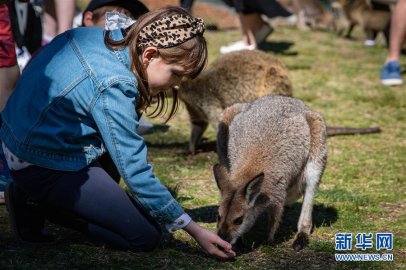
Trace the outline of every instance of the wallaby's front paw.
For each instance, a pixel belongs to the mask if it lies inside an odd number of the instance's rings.
[[[292,246],[293,247],[295,251],[299,251],[304,248],[304,247],[308,245],[309,241],[309,237],[306,233],[302,232],[300,232],[296,237],[296,238]]]

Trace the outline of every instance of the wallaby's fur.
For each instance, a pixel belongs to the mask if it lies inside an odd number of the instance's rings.
[[[274,57],[262,51],[241,51],[227,54],[219,57],[204,71],[194,80],[183,81],[180,87],[179,96],[184,103],[189,114],[192,126],[191,138],[189,144],[189,151],[194,154],[196,149],[197,144],[201,138],[209,123],[214,127],[217,127],[220,115],[225,108],[235,103],[242,102],[250,102],[262,96],[267,95],[276,94],[290,96],[292,95],[292,87],[287,70],[283,63]]]
[[[383,32],[385,36],[387,43],[389,39],[388,26],[390,22],[391,14],[389,6],[381,5],[375,7],[366,0],[357,0],[353,1],[345,0],[340,0],[336,3],[335,7],[339,10],[341,9],[341,11],[347,19],[349,23],[346,35],[347,38],[350,38],[354,27],[358,25],[362,28],[365,34],[367,39],[374,40],[379,32]],[[342,26],[338,31],[339,36],[343,33],[344,29]]]
[[[288,75],[288,71],[282,62],[267,53],[260,51],[240,51],[227,54],[219,57],[204,71],[194,80],[183,81],[180,87],[179,96],[184,103],[189,114],[192,128],[191,135],[189,142],[189,151],[193,154],[195,154],[197,146],[201,138],[209,123],[215,128],[217,127],[221,113],[227,107],[237,103],[250,102],[262,96],[275,94],[286,96],[292,96],[292,84]],[[340,128],[328,127],[328,135],[363,134],[379,132],[379,128],[358,129],[341,127]]]
[[[298,233],[293,245],[296,250],[302,249],[307,243],[312,227],[312,219],[313,199],[327,162],[326,128],[322,115],[310,109],[302,102],[295,98],[279,96],[265,96],[251,103],[239,103],[227,108],[222,115],[218,130],[217,143],[219,160],[220,164],[215,165],[213,169],[216,181],[221,193],[221,200],[217,228],[219,236],[233,244],[252,227],[260,215],[267,211],[270,223],[268,242],[272,243],[284,210],[284,205],[291,204],[303,195],[304,199],[298,225]]]

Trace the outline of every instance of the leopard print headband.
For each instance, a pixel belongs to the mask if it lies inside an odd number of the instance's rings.
[[[175,15],[171,16],[165,17],[148,25],[142,29],[139,35],[138,40],[138,47],[151,46],[159,48],[169,48],[181,44],[186,41],[198,35],[202,35],[205,30],[204,21],[201,19],[183,15]]]

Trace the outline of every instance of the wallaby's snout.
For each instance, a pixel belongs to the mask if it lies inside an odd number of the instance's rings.
[[[261,191],[264,180],[264,174],[260,173],[251,178],[252,172],[246,171],[239,175],[235,176],[230,176],[224,166],[220,165],[215,165],[213,169],[216,181],[221,193],[222,200],[218,211],[217,228],[218,235],[223,239],[234,245],[236,244],[238,239],[245,233],[251,229],[260,214],[265,211],[269,204],[269,199]],[[235,189],[232,183],[241,181],[246,178],[250,178],[246,185]]]

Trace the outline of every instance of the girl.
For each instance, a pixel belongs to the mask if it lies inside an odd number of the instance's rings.
[[[230,258],[236,255],[229,244],[210,231],[201,227],[192,220],[153,174],[152,166],[147,163],[147,151],[144,141],[136,132],[139,117],[151,104],[152,97],[158,100],[153,116],[161,114],[166,108],[165,90],[172,89],[174,101],[168,119],[173,115],[177,107],[176,88],[183,77],[193,78],[199,74],[207,61],[207,48],[203,37],[204,25],[201,19],[194,18],[180,8],[174,7],[152,11],[142,16],[131,27],[104,32],[98,28],[89,27],[70,30],[58,36],[36,56],[24,72],[2,115],[0,135],[11,172],[15,182],[6,188],[6,202],[15,234],[24,242],[52,242],[51,236],[43,233],[44,219],[80,230],[116,247],[136,251],[149,251],[156,247],[161,237],[161,232],[157,224],[163,225],[169,232],[184,228],[209,254],[224,258]],[[130,191],[130,196],[110,177],[96,160],[104,151],[108,151]],[[118,17],[117,24],[123,19]]]

